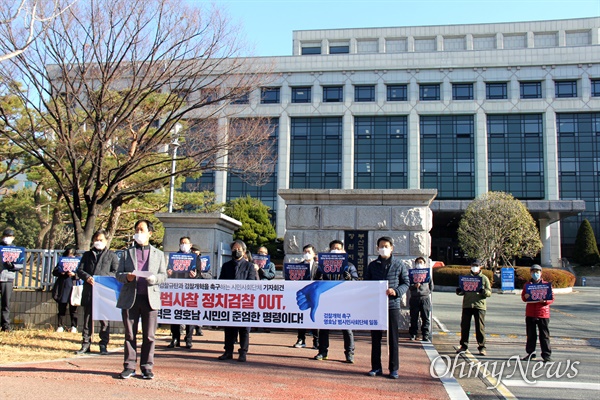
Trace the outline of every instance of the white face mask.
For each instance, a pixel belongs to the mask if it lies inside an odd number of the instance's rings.
[[[541,278],[541,272],[533,272],[531,275],[533,280],[536,281],[540,280]]]
[[[388,258],[391,254],[392,251],[391,248],[387,248],[383,247],[385,248],[379,248],[378,251],[379,255],[383,257],[384,258]]]
[[[6,237],[5,236],[4,241],[6,245],[11,245],[13,243],[14,237]]]
[[[136,242],[140,245],[144,245],[148,242],[149,236],[149,234],[147,233],[141,232],[143,233],[135,233],[133,237]]]
[[[313,256],[309,253],[304,253],[303,255],[303,259],[307,261],[309,261],[313,260]]]
[[[421,262],[415,264],[416,268],[425,268],[425,264]]]
[[[191,248],[191,244],[180,244],[180,251],[186,253],[190,252]]]
[[[471,272],[474,274],[478,274],[480,271],[480,267],[471,267]]]
[[[330,254],[331,253],[337,254],[344,253],[343,250],[333,249],[334,250],[330,250]]]
[[[102,241],[95,241],[93,244],[94,248],[98,249],[99,250],[104,250],[106,248],[106,244]]]

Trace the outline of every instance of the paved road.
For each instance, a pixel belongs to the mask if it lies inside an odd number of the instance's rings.
[[[469,377],[468,366],[464,371],[465,378],[458,381],[472,399],[509,398],[511,394],[520,399],[587,399],[600,397],[600,319],[597,314],[600,309],[600,288],[586,287],[577,287],[572,294],[557,294],[551,309],[550,330],[554,364],[530,363],[517,364],[515,357],[525,355],[525,328],[524,305],[519,294],[494,294],[488,301],[488,310],[486,316],[487,345],[488,355],[484,357],[476,355],[472,358],[455,357],[455,346],[459,345],[461,298],[450,292],[434,292],[433,297],[434,306],[433,315],[438,323],[434,324],[434,345],[440,354],[451,360],[450,365],[466,365],[470,362],[488,362],[488,371],[500,379],[508,391],[489,390],[485,387],[490,384],[479,378]],[[460,370],[455,366],[455,377],[460,378]],[[477,346],[473,336],[471,348]],[[532,377],[532,373],[538,376],[537,380]]]

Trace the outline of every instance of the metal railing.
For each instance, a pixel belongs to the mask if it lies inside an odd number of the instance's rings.
[[[56,278],[52,274],[52,270],[57,264],[59,258],[62,254],[64,250],[26,249],[25,262],[22,270],[17,273],[15,278],[14,287],[19,289],[42,290],[50,290]]]

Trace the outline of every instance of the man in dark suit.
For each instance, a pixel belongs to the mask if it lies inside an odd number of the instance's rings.
[[[246,251],[246,246],[244,242],[240,240],[236,240],[231,245],[232,259],[222,265],[221,271],[219,279],[226,280],[256,280],[257,276],[254,265],[243,258]],[[240,345],[238,361],[245,363],[249,345],[249,334],[250,328],[246,327],[224,327],[224,346],[225,352],[217,358],[221,360],[233,359],[234,344],[239,332],[239,341]]]
[[[116,277],[119,282],[123,283],[116,306],[122,310],[122,318],[125,331],[124,356],[124,369],[119,376],[124,380],[134,375],[137,362],[137,347],[136,338],[140,317],[142,324],[142,341],[140,363],[143,379],[153,379],[154,354],[155,344],[155,334],[158,324],[158,311],[161,307],[160,286],[167,278],[165,254],[148,243],[153,231],[153,226],[151,222],[146,220],[138,220],[135,225],[134,246],[130,247],[123,255],[120,261]]]
[[[92,249],[84,253],[78,268],[77,273],[78,277],[84,281],[81,303],[84,309],[84,320],[82,334],[82,348],[75,353],[80,354],[89,353],[93,335],[93,328],[92,311],[93,309],[92,296],[94,281],[93,276],[114,276],[117,270],[119,261],[117,255],[107,248],[107,233],[103,228],[94,233],[92,237]],[[101,355],[108,355],[107,346],[109,342],[110,326],[109,321],[99,320],[100,330],[99,334],[100,338],[99,346]]]

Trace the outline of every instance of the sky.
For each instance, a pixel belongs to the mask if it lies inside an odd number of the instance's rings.
[[[188,4],[209,5],[213,3],[228,13],[234,23],[240,24],[249,47],[255,50],[249,55],[260,56],[283,56],[292,54],[292,30],[386,27],[508,22],[593,17],[600,17],[600,0],[406,0],[212,0],[185,0]]]

